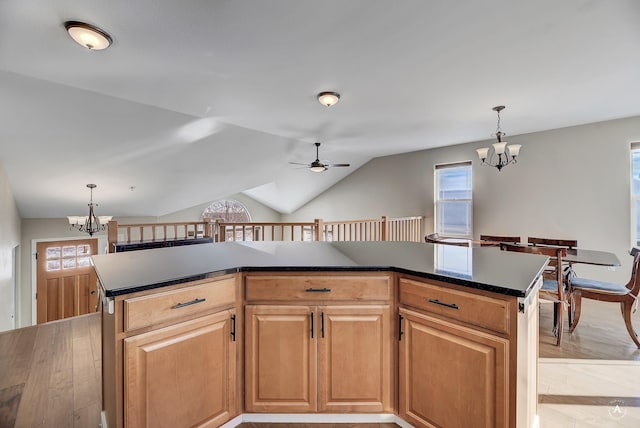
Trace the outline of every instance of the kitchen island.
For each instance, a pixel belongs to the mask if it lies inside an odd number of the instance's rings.
[[[420,426],[530,427],[536,423],[537,291],[546,256],[501,252],[494,248],[474,248],[402,242],[250,242],[207,244],[93,256],[103,295],[103,415],[107,427],[168,426],[230,426],[243,420],[298,421],[354,421],[394,420]]]

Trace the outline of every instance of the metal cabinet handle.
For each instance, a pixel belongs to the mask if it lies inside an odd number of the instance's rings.
[[[399,327],[398,336],[398,340],[401,341],[402,337],[402,336],[404,333],[402,329],[402,322],[404,318],[400,313],[399,315],[399,323],[398,321]]]
[[[428,299],[428,302],[436,304],[450,308],[458,310],[459,308],[459,306],[455,304],[448,303],[442,302],[437,299]]]
[[[322,312],[321,315],[321,337],[324,338],[325,336],[325,323],[324,312]]]
[[[314,314],[312,311],[310,314],[311,336],[312,340],[314,337]]]
[[[231,333],[232,341],[235,342],[236,340],[236,317],[235,315],[231,315],[231,319],[232,323]]]
[[[331,289],[329,288],[309,288],[304,291],[308,292],[331,292]]]
[[[205,302],[207,300],[204,298],[197,298],[193,300],[183,303],[177,303],[174,307],[173,305],[172,309],[176,309],[188,306],[199,303]]]

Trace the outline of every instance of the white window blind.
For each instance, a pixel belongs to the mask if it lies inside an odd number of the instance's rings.
[[[435,195],[435,232],[444,236],[450,236],[472,238],[472,226],[473,222],[472,213],[472,164],[471,161],[448,164],[435,165]]]

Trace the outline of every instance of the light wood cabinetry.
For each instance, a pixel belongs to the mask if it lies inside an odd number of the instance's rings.
[[[346,412],[357,412],[361,413],[372,412],[380,413],[392,411],[391,402],[392,392],[390,355],[392,346],[390,311],[389,306],[367,305],[369,306],[337,307],[326,306],[318,308],[321,317],[320,330],[317,341],[319,366],[318,372],[319,408],[321,412],[337,413]]]
[[[349,412],[392,412],[392,341],[390,311],[391,281],[389,276],[333,276],[311,277],[299,276],[247,276],[246,283],[247,290],[245,363],[245,411],[250,412],[275,412],[279,413],[314,412],[342,413]],[[288,289],[290,293],[266,292],[267,288]],[[289,295],[298,296],[292,301],[286,301]]]
[[[242,324],[238,314],[243,314],[236,274],[119,296],[103,308],[103,404],[109,428],[168,427],[217,427],[239,414],[237,388]]]
[[[405,420],[417,427],[433,427],[462,428],[471,426],[481,428],[532,426],[537,396],[529,397],[528,393],[535,392],[535,366],[537,362],[537,346],[529,341],[524,345],[518,343],[517,330],[527,328],[531,311],[518,313],[519,301],[513,297],[478,291],[471,293],[449,285],[426,280],[399,279],[399,320],[400,324],[399,359],[399,415]],[[525,385],[518,384],[517,373],[524,371],[533,379],[524,379]],[[517,395],[527,397],[523,400],[516,407]]]
[[[311,337],[311,317],[315,315],[313,308],[305,306],[249,306],[245,310],[246,321],[245,372],[245,407],[248,412],[315,412],[317,408],[317,394],[316,381],[317,357],[315,336]]]
[[[400,346],[400,413],[404,419],[418,426],[458,428],[473,427],[481,428],[508,427],[508,340],[483,333],[426,315],[401,309],[400,314],[403,318],[403,334]]]
[[[526,300],[400,273],[376,272],[263,272],[239,273],[116,296],[103,306],[103,407],[108,428],[169,427],[217,427],[243,413],[395,413],[414,427],[477,427],[534,427],[537,407],[537,303],[535,291]]]
[[[125,417],[125,426],[130,428],[143,427],[216,427],[231,419],[232,409],[229,398],[235,395],[235,343],[232,339],[235,310],[226,310],[221,312],[130,337],[124,340]]]

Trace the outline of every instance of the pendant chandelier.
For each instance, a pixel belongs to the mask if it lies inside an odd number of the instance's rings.
[[[497,139],[497,142],[492,144],[493,152],[489,154],[491,148],[485,147],[476,150],[483,166],[484,165],[495,167],[500,171],[504,167],[512,163],[517,163],[517,159],[521,146],[520,144],[516,144],[506,145],[509,143],[502,141],[502,137],[506,136],[506,134],[502,132],[500,125],[500,113],[506,106],[495,106],[492,110],[497,112],[497,126],[495,135]],[[497,160],[493,160],[495,156],[497,156]]]
[[[88,184],[86,185],[90,190],[89,214],[88,216],[68,216],[68,220],[71,227],[77,229],[78,231],[88,233],[90,237],[95,233],[105,230],[108,222],[111,220],[112,216],[96,216],[94,213],[94,206],[98,206],[92,202],[92,190],[98,186],[95,184]]]

